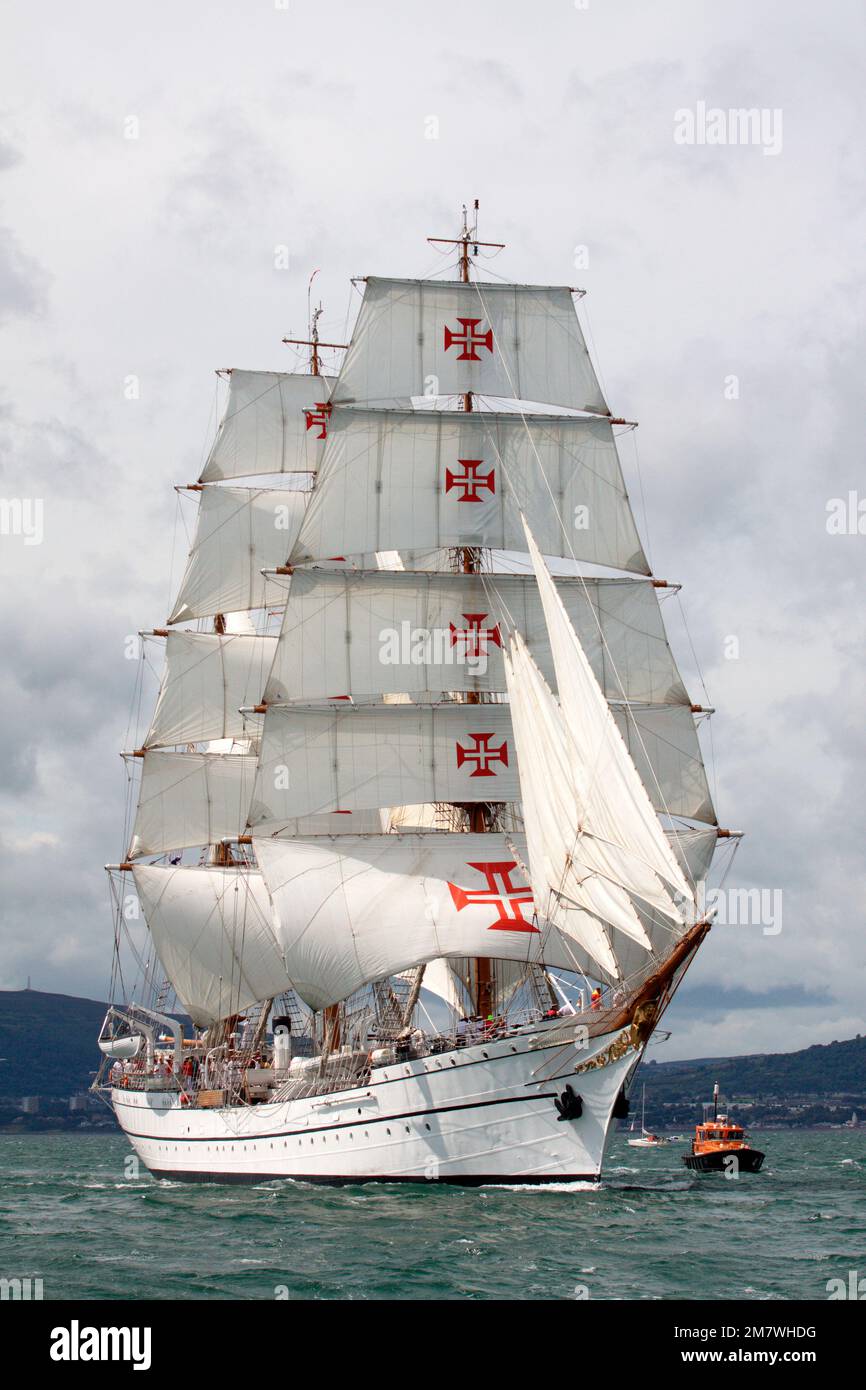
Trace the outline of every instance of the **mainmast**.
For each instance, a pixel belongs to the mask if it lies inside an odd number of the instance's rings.
[[[473,223],[470,229],[467,207],[463,206],[461,235],[457,238],[445,238],[427,237],[432,244],[454,245],[459,248],[459,270],[461,283],[470,284],[470,255],[477,257],[479,248],[504,249],[504,243],[483,243],[477,237],[479,201],[476,197],[473,206]],[[486,1019],[493,1010],[495,995],[495,978],[491,958],[478,956],[474,959],[475,975],[475,1012]],[[467,813],[469,831],[473,833],[488,833],[492,828],[493,813],[492,804],[472,803],[462,807]],[[481,572],[481,549],[477,547],[462,547],[455,553],[463,574],[476,574]],[[462,407],[465,413],[473,410],[472,391],[463,393]],[[464,702],[471,704],[481,704],[480,692],[471,691],[464,694]]]

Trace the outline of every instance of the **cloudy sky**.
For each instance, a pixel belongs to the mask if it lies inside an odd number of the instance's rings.
[[[717,706],[711,737],[721,823],[748,832],[728,883],[764,889],[782,923],[716,927],[668,1016],[674,1035],[657,1058],[790,1049],[863,1031],[866,952],[864,586],[865,538],[854,519],[841,535],[828,532],[828,502],[866,488],[862,442],[865,13],[856,1],[738,0],[721,7],[689,0],[544,0],[534,7],[506,0],[305,4],[295,0],[196,0],[131,7],[93,0],[86,6],[9,4],[0,85],[0,336],[0,498],[43,500],[43,543],[32,545],[11,520],[0,535],[3,622],[0,747],[0,984],[106,997],[112,927],[103,864],[122,855],[126,732],[137,666],[125,657],[125,636],[164,620],[184,549],[173,485],[194,479],[214,429],[216,367],[290,368],[282,336],[305,329],[307,279],[317,267],[323,336],[341,338],[358,307],[352,274],[426,275],[442,268],[425,236],[453,234],[463,201],[481,199],[481,236],[509,244],[493,268],[518,280],[584,285],[584,320],[613,410],[641,422],[622,454],[644,530],[656,574],[680,582],[695,657],[669,599],[672,635],[696,699]],[[706,143],[700,111],[761,109],[765,127],[752,142]]]

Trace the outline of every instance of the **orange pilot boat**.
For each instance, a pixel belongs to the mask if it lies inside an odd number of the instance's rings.
[[[690,1170],[701,1172],[732,1171],[758,1172],[766,1155],[762,1152],[751,1147],[742,1128],[726,1115],[718,1113],[719,1086],[717,1082],[714,1087],[711,1119],[708,1114],[710,1106],[704,1105],[704,1120],[697,1126],[690,1153],[682,1155],[683,1161]]]

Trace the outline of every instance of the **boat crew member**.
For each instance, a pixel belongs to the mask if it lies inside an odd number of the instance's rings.
[[[597,987],[592,990],[591,997],[591,1010],[596,1011],[600,1010],[602,1001],[602,994],[600,988]]]

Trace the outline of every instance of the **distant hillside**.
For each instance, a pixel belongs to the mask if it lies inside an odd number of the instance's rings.
[[[796,1052],[671,1062],[647,1062],[642,1066],[640,1080],[647,1086],[647,1099],[661,1104],[691,1097],[711,1099],[713,1083],[718,1080],[723,1095],[730,1102],[777,1098],[781,1100],[801,1096],[857,1095],[866,1092],[866,1037],[858,1035],[855,1039],[810,1047]]]
[[[92,1000],[31,990],[0,991],[0,1059],[0,1095],[14,1097],[33,1095],[63,1097],[88,1090],[99,1062],[96,1039],[108,1005]]]

